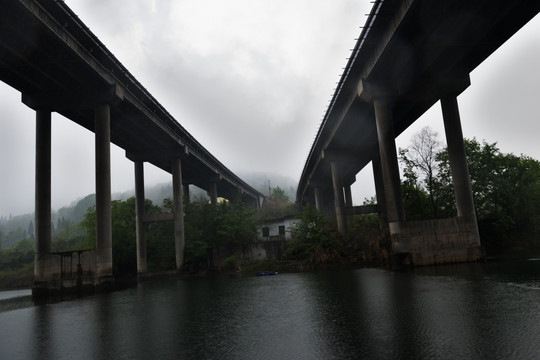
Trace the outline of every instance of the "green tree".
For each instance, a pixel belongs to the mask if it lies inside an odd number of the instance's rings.
[[[34,260],[34,242],[27,238],[23,238],[14,243],[10,249],[4,249],[0,250],[0,271],[13,271],[23,267],[26,265],[31,264]]]
[[[216,244],[222,245],[237,244],[245,244],[255,241],[257,236],[257,229],[254,215],[256,211],[246,208],[239,198],[238,198],[231,202],[223,202],[219,204],[216,219],[216,231],[217,239]]]
[[[136,273],[136,252],[135,219],[135,198],[130,198],[124,202],[116,200],[111,202],[112,238],[113,268],[113,273],[116,275],[132,273]],[[96,219],[95,206],[88,209],[82,224],[86,228],[87,237],[86,244],[95,247],[96,229]]]
[[[174,222],[170,221],[164,222],[155,222],[145,224],[145,233],[147,244],[147,262],[149,271],[173,270],[176,269],[175,244],[174,231]],[[145,213],[153,213],[172,212],[174,203],[169,199],[164,199],[161,207],[154,205],[148,198],[145,202]]]
[[[307,260],[312,263],[326,263],[336,261],[339,257],[339,253],[336,247],[336,233],[318,210],[312,205],[309,202],[303,209],[298,221],[292,230],[293,239],[288,247],[286,257],[293,259]]]
[[[34,226],[32,221],[30,221],[28,227],[27,233],[31,241],[32,240],[34,239]]]
[[[296,204],[290,202],[289,197],[286,193],[281,187],[277,186],[278,187],[273,188],[271,194],[266,200],[262,207],[258,210],[256,214],[256,218],[260,221],[285,217],[285,216],[296,215],[300,213],[299,209]]]
[[[539,243],[540,215],[540,162],[527,156],[501,153],[496,143],[479,142],[475,139],[464,139],[467,161],[481,238],[488,249],[509,246]],[[439,173],[437,180],[440,185],[439,198],[440,213],[446,216],[455,216],[455,203],[448,154],[446,149],[437,154]]]
[[[281,187],[277,186],[273,188],[270,197],[273,201],[279,201],[283,203],[288,203],[289,201],[289,197],[286,193]]]
[[[194,267],[206,260],[206,252],[211,243],[208,241],[214,237],[215,229],[216,208],[205,200],[198,201],[193,201],[189,204],[185,206],[185,253],[185,263],[189,265],[193,264]]]
[[[421,218],[437,218],[439,210],[438,197],[440,188],[440,184],[437,180],[438,166],[436,159],[437,154],[441,149],[441,143],[438,138],[438,133],[427,127],[423,127],[421,131],[414,135],[408,148],[399,150],[400,159],[404,165],[403,172],[404,181],[403,184],[403,192],[404,204],[406,209],[417,205],[410,214],[416,214],[419,210]]]
[[[206,248],[220,245],[241,244],[254,241],[256,237],[256,224],[253,210],[247,209],[240,201],[222,202],[217,207],[205,201],[195,201],[185,206],[184,212],[185,236],[185,252],[184,261],[187,266],[193,263],[206,262]],[[131,198],[125,201],[115,201],[111,202],[112,226],[112,234],[113,268],[115,275],[136,272],[135,198]],[[175,269],[175,252],[174,225],[172,221],[145,224],[147,245],[147,258],[149,271]],[[95,247],[95,207],[90,207],[81,223],[87,232],[86,244]],[[172,212],[172,201],[164,200],[162,207],[154,206],[151,201],[145,200],[145,213],[162,212]]]

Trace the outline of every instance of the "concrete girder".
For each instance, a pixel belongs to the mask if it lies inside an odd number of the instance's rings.
[[[94,109],[97,104],[105,103],[111,105],[115,105],[124,100],[124,90],[119,84],[113,84],[103,89],[87,91],[83,90],[78,92],[62,93],[28,93],[26,92],[22,93],[21,100],[24,104],[33,109],[39,109],[46,108],[57,112],[69,110]]]

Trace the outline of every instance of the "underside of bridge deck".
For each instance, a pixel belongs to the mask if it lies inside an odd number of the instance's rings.
[[[50,179],[51,113],[56,112],[94,133],[96,141],[96,250],[87,256],[87,261],[98,281],[109,280],[112,275],[110,167],[110,143],[115,144],[126,151],[126,156],[135,163],[137,177],[143,176],[141,163],[148,162],[173,175],[175,209],[174,213],[177,267],[181,268],[183,259],[183,225],[182,192],[184,185],[192,184],[209,192],[214,203],[218,197],[236,200],[239,195],[241,200],[255,207],[260,206],[265,196],[254,189],[225,167],[176,121],[113,55],[63,1],[39,0],[0,0],[0,80],[21,92],[23,103],[36,111],[36,230],[36,261],[35,280],[46,288],[54,281],[63,258],[50,253]],[[142,215],[138,220],[137,232],[144,228]],[[136,193],[144,197],[144,190]],[[138,243],[139,250],[146,245]]]
[[[470,183],[466,169],[459,115],[456,97],[470,85],[469,74],[540,11],[540,2],[520,1],[458,0],[435,1],[423,0],[377,0],[374,4],[331,101],[307,160],[298,187],[296,202],[328,204],[339,228],[345,223],[340,217],[344,212],[339,209],[343,195],[335,186],[338,166],[341,178],[336,182],[346,190],[355,180],[355,176],[371,161],[379,161],[384,185],[377,187],[378,198],[384,198],[386,212],[383,217],[388,219],[395,252],[416,253],[416,263],[433,263],[478,258],[482,254],[476,249],[479,245],[478,231],[471,217],[474,213],[474,205],[466,185]],[[394,139],[406,129],[431,107],[441,99],[448,142],[453,156],[452,167],[457,205],[464,213],[457,212],[460,222],[453,225],[433,223],[429,226],[448,233],[445,241],[434,239],[433,232],[425,236],[434,242],[429,250],[411,234],[428,232],[424,226],[407,225],[401,203],[400,183]],[[439,256],[420,256],[428,253],[448,239],[475,247],[474,251],[465,250],[458,255],[445,255],[439,248]],[[466,241],[452,237],[451,232],[465,236]]]

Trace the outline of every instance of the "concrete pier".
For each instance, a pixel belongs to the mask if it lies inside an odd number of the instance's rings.
[[[401,193],[401,187],[397,154],[395,142],[395,135],[393,125],[391,102],[388,98],[382,97],[378,97],[373,100],[379,147],[382,175],[388,220],[392,231],[392,223],[397,223],[405,221],[405,215]]]
[[[217,200],[218,196],[217,187],[217,183],[218,182],[214,181],[210,183],[210,188],[209,195],[211,200],[211,204],[215,206],[217,206]]]
[[[449,158],[451,169],[458,217],[470,217],[476,219],[476,215],[470,179],[467,164],[459,111],[457,100],[456,96],[448,96],[441,99],[441,105],[445,130]]]
[[[95,159],[96,163],[96,280],[97,284],[113,282],[112,245],[111,195],[110,153],[110,108],[108,104],[100,104],[95,107],[95,151],[96,155]]]
[[[49,254],[51,250],[51,112],[46,110],[36,110],[36,153],[35,176],[35,218],[34,222],[35,250],[34,287],[42,287],[47,288],[52,279]]]
[[[143,274],[147,272],[147,250],[145,229],[144,222],[145,211],[144,207],[145,203],[144,178],[144,163],[141,161],[134,162],[135,174],[135,201],[136,223],[136,237],[137,259],[137,274]]]
[[[381,157],[377,156],[372,159],[372,165],[374,180],[376,195],[377,202],[379,214],[379,224],[381,229],[388,229],[388,219],[386,207],[386,198],[384,190],[384,185],[382,177],[382,171],[380,158]]]
[[[321,191],[320,187],[316,186],[318,187],[314,187],[314,191],[315,205],[316,209],[320,212],[323,210],[322,199]]]
[[[173,159],[172,165],[173,185],[174,209],[174,217],[175,247],[176,265],[177,271],[181,270],[184,259],[184,249],[185,245],[184,228],[184,222],[183,199],[182,175],[181,158]]]
[[[331,163],[332,179],[333,185],[334,203],[335,213],[336,217],[337,229],[340,234],[345,234],[347,231],[346,227],[345,210],[344,196],[343,187],[343,182],[341,170],[341,164],[337,161],[333,160]]]

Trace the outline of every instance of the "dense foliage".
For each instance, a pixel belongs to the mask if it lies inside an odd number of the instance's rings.
[[[298,206],[292,202],[291,202],[289,197],[281,187],[277,186],[272,188],[270,196],[266,200],[261,209],[260,208],[256,214],[256,217],[259,221],[270,220],[286,217],[286,216],[297,215],[300,211]]]
[[[467,161],[482,243],[490,250],[511,246],[540,245],[540,162],[527,156],[501,153],[495,143],[479,142],[475,139],[464,139]],[[400,148],[400,156],[403,168],[402,192],[407,220],[450,217],[456,214],[451,172],[447,149],[440,149],[432,154],[429,167],[421,167],[414,161],[416,149],[410,148],[404,150]],[[428,133],[427,137],[436,137],[436,133]],[[433,144],[436,140],[423,142]],[[424,153],[430,153],[424,147]]]
[[[309,203],[303,208],[304,209],[292,231],[293,238],[288,246],[287,251],[286,258],[290,259],[305,260],[309,262],[318,264],[339,261],[339,250],[337,234],[332,226],[314,206]]]
[[[33,242],[28,238],[24,238],[17,241],[10,249],[0,249],[0,288],[5,287],[15,287],[28,286],[31,282],[33,274],[34,248]]]
[[[248,243],[254,241],[256,237],[256,224],[253,211],[246,208],[240,201],[220,202],[216,207],[205,200],[199,200],[186,205],[184,209],[185,243],[184,261],[187,267],[206,262],[206,252],[207,248],[216,246]],[[125,201],[112,201],[112,238],[114,274],[136,273],[135,199],[131,198]],[[147,255],[148,267],[150,271],[175,269],[175,251],[174,224],[170,221],[145,224],[145,230],[147,245]],[[88,245],[95,246],[95,207],[90,207],[82,224],[86,228]],[[145,204],[146,213],[167,212],[172,212],[173,203],[167,198],[160,208],[154,205],[148,199]]]

